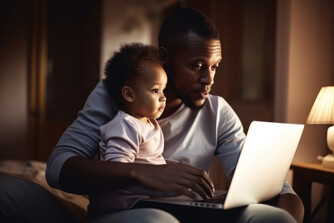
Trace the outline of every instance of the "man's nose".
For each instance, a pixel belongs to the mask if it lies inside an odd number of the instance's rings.
[[[200,79],[200,82],[205,85],[212,85],[214,82],[215,71],[213,71],[211,69],[207,70],[205,73],[204,71]]]

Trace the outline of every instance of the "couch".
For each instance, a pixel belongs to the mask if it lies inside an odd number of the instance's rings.
[[[40,214],[40,217],[35,219],[42,220],[44,216],[50,223],[51,220],[64,222],[64,219],[73,219],[74,222],[81,222],[87,217],[87,206],[89,202],[88,197],[83,195],[77,195],[64,192],[50,187],[46,182],[45,175],[46,163],[32,160],[27,161],[5,160],[0,160],[0,222],[20,222],[20,220],[25,220],[21,222],[28,222],[24,212]],[[46,208],[43,204],[43,198],[46,197],[54,202],[52,207],[48,205]],[[45,207],[42,211],[37,209],[32,204],[37,199],[41,207]],[[22,202],[23,198],[20,201],[20,197],[24,197],[25,199],[31,201]],[[5,200],[10,201],[11,205],[6,204]],[[65,216],[63,220],[60,215]],[[32,218],[30,222],[35,222]],[[15,193],[15,197],[11,196]]]

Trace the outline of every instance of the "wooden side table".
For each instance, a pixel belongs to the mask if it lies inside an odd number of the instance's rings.
[[[296,193],[299,195],[303,202],[305,210],[304,222],[310,222],[318,210],[327,199],[329,199],[328,213],[327,218],[327,222],[334,222],[334,169],[325,168],[319,163],[308,163],[292,163],[291,168],[293,171],[293,187]],[[315,209],[313,214],[311,211],[311,203],[312,183],[314,182],[321,183],[329,186],[330,190],[329,197],[321,200]]]

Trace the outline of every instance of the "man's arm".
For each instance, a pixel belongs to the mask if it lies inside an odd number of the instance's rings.
[[[70,157],[64,164],[59,177],[59,182],[62,189],[68,192],[87,194],[98,191],[105,190],[109,190],[112,188],[118,188],[135,185],[140,185],[153,190],[174,192],[194,198],[196,198],[195,192],[197,193],[205,199],[212,196],[214,191],[213,185],[207,174],[204,170],[181,163],[169,163],[165,165],[155,165],[132,163],[127,163],[113,162],[109,161],[105,162],[87,159],[80,157]]]
[[[99,146],[100,137],[100,127],[110,121],[115,116],[115,112],[113,108],[112,98],[107,92],[103,85],[103,81],[100,81],[96,87],[89,96],[82,110],[78,114],[77,118],[73,122],[65,131],[52,152],[48,160],[46,170],[46,179],[50,186],[55,188],[64,190],[63,186],[59,184],[61,180],[63,185],[66,178],[60,176],[67,173],[67,169],[63,168],[65,163],[71,163],[70,161],[72,157],[81,157],[87,159],[87,162],[97,154]],[[81,186],[76,189],[81,190]],[[85,168],[79,165],[78,167]],[[71,166],[76,167],[75,164]],[[73,187],[73,191],[75,191]]]

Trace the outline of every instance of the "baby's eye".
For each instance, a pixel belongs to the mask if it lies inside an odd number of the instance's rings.
[[[153,89],[152,92],[155,93],[159,93],[159,89]]]

